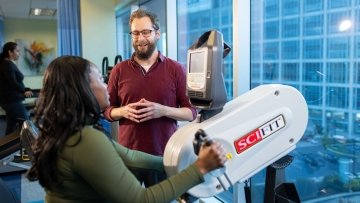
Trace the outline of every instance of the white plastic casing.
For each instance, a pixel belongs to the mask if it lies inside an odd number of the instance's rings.
[[[164,156],[164,165],[168,176],[173,175],[184,169],[194,162],[197,158],[193,149],[193,143],[194,135],[198,129],[203,129],[211,139],[223,144],[227,154],[228,160],[224,168],[216,170],[204,176],[205,182],[194,187],[187,191],[192,195],[198,197],[210,197],[227,190],[237,182],[244,181],[274,162],[287,154],[295,148],[297,143],[302,137],[307,125],[308,115],[307,105],[305,100],[298,90],[290,86],[275,84],[269,85],[261,85],[227,103],[221,112],[207,120],[200,123],[194,121],[178,129],[173,135],[166,146]]]

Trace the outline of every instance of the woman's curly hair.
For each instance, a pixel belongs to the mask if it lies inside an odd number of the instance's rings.
[[[34,120],[40,132],[39,136],[33,146],[34,155],[33,164],[26,176],[31,180],[39,180],[39,183],[45,188],[51,189],[55,185],[59,183],[57,166],[57,162],[59,154],[65,145],[68,138],[76,132],[81,131],[84,126],[93,124],[98,120],[100,113],[100,107],[90,87],[90,62],[80,57],[72,56],[63,56],[57,58],[51,62],[45,71],[44,75],[43,84],[39,97],[36,103]],[[81,136],[80,138],[77,143],[81,142]]]

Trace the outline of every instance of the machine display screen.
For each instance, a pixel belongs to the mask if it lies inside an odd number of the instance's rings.
[[[205,56],[206,52],[204,51],[199,51],[201,52],[196,52],[190,53],[190,60],[189,73],[203,73],[206,67],[205,68],[206,63],[204,63]]]

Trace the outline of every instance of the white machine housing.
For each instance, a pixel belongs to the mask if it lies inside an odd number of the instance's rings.
[[[193,145],[194,134],[201,128],[205,131],[209,138],[222,144],[226,151],[228,160],[223,168],[210,172],[204,176],[205,182],[190,189],[188,192],[195,197],[208,197],[213,196],[227,190],[237,182],[246,180],[258,172],[295,149],[297,143],[302,137],[307,125],[308,115],[307,105],[305,100],[298,90],[290,86],[275,84],[261,85],[225,104],[222,111],[214,116],[200,123],[194,121],[178,129],[171,137],[166,146],[164,156],[164,164],[167,175],[170,176],[175,174],[184,169],[194,162],[197,158],[194,152]]]

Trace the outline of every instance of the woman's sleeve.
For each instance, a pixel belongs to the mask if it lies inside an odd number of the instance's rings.
[[[94,130],[84,130],[81,142],[74,148],[73,158],[74,168],[79,175],[83,178],[102,196],[106,199],[112,202],[152,202],[156,203],[165,202],[170,202],[185,192],[192,187],[202,182],[203,178],[195,164],[190,166],[178,174],[164,181],[146,189],[142,187],[138,181],[128,169],[116,150],[110,140],[105,137],[101,132]],[[121,156],[130,156],[120,152]],[[135,159],[131,161],[136,162]]]
[[[152,169],[160,171],[164,171],[163,162],[163,158],[158,156],[156,156],[146,153],[139,151],[129,149],[113,141],[116,150],[118,154],[124,162],[127,167],[136,168],[148,169]]]

